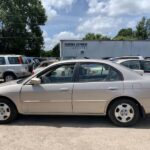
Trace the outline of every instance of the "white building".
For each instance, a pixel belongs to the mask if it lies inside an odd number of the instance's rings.
[[[60,57],[63,58],[81,58],[85,57],[90,58],[102,58],[111,57],[128,56],[136,56],[140,55],[146,57],[150,57],[150,41],[92,41],[74,40],[61,40],[60,43]]]

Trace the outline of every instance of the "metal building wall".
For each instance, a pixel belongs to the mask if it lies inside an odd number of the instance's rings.
[[[95,58],[112,57],[125,56],[129,56],[140,55],[145,57],[149,57],[150,55],[150,41],[91,41],[73,40],[62,40],[61,43],[61,51],[60,53],[62,58],[69,57],[73,57],[80,58],[84,57]]]

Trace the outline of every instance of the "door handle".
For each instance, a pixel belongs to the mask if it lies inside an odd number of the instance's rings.
[[[67,88],[60,88],[61,93],[62,92],[66,92],[70,90]]]
[[[118,90],[118,88],[116,87],[109,87],[108,90]]]

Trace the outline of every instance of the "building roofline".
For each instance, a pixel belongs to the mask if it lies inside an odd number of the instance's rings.
[[[104,42],[102,41],[106,42],[105,41],[109,42],[107,41],[112,42],[150,42],[150,40],[85,40],[75,39],[69,40],[71,39],[65,40],[67,39],[63,40],[59,40],[63,42],[64,41],[77,41],[81,42],[79,41],[86,42],[93,42],[91,41]]]

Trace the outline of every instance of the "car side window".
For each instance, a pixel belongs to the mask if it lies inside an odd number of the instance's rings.
[[[121,64],[131,69],[134,69],[139,70],[140,68],[140,62],[137,60],[129,60],[131,61],[127,61],[122,63]]]
[[[8,57],[8,60],[10,64],[19,64],[19,60],[18,57]]]
[[[86,64],[82,64],[80,65],[79,74],[79,82],[87,82],[104,81],[118,81],[122,80],[122,76],[121,75],[117,70],[112,67],[108,65],[96,63],[88,63]]]
[[[150,61],[144,61],[143,64],[143,68],[144,72],[150,72]]]
[[[73,81],[73,77],[74,69],[75,64],[66,64],[64,65],[63,65],[56,67],[53,69],[45,73],[44,75],[40,76],[42,84],[57,83],[66,83],[71,82]]]
[[[5,65],[6,64],[5,59],[4,57],[0,57],[0,65]]]
[[[124,67],[130,68],[129,65],[130,67],[130,62],[128,61],[124,61],[126,62],[122,62],[121,65],[126,66]]]

